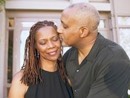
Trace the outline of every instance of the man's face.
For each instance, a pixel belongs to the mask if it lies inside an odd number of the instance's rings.
[[[58,31],[59,33],[61,38],[66,45],[70,46],[74,46],[77,42],[79,38],[79,30],[78,23],[75,18],[72,14],[71,11],[72,13],[71,9],[70,11],[64,11],[61,15],[61,24],[59,28],[58,27]]]

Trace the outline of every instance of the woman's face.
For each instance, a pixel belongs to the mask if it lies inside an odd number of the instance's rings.
[[[36,33],[35,38],[36,48],[40,55],[40,58],[43,59],[52,61],[56,61],[58,58],[61,52],[61,45],[59,37],[57,32],[53,27],[49,26],[45,27],[43,27],[39,29]]]

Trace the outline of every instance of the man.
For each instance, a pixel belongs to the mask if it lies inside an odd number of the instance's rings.
[[[98,27],[100,19],[98,11],[91,5],[87,3],[79,3],[71,5],[62,12],[61,17],[61,24],[62,24],[58,29],[59,35],[60,33],[61,38],[68,46],[72,46],[72,48],[67,51],[64,56],[63,60],[66,67],[67,73],[71,82],[75,98],[128,98],[128,93],[127,95],[129,80],[130,82],[130,61],[124,50],[117,44],[109,40],[104,38],[99,32],[98,34]]]

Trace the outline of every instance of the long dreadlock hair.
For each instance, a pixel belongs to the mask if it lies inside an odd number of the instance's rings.
[[[21,82],[25,84],[26,85],[31,85],[36,84],[40,82],[43,82],[41,75],[39,63],[39,55],[35,47],[35,36],[38,30],[43,27],[49,26],[53,27],[57,32],[57,26],[53,23],[55,22],[44,20],[46,21],[40,21],[33,25],[30,30],[29,35],[26,40],[25,48],[24,61],[22,68],[23,72],[23,77],[21,78]],[[58,67],[59,68],[57,68],[60,74],[62,79],[64,80],[62,81],[66,81],[67,80],[66,73],[64,68],[62,58],[62,56],[61,53],[57,61]]]

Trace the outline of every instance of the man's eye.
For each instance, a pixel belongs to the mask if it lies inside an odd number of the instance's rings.
[[[64,25],[63,27],[64,29],[68,28],[68,26]]]
[[[68,28],[68,26],[67,26],[63,24],[64,25],[62,25],[64,29]]]

